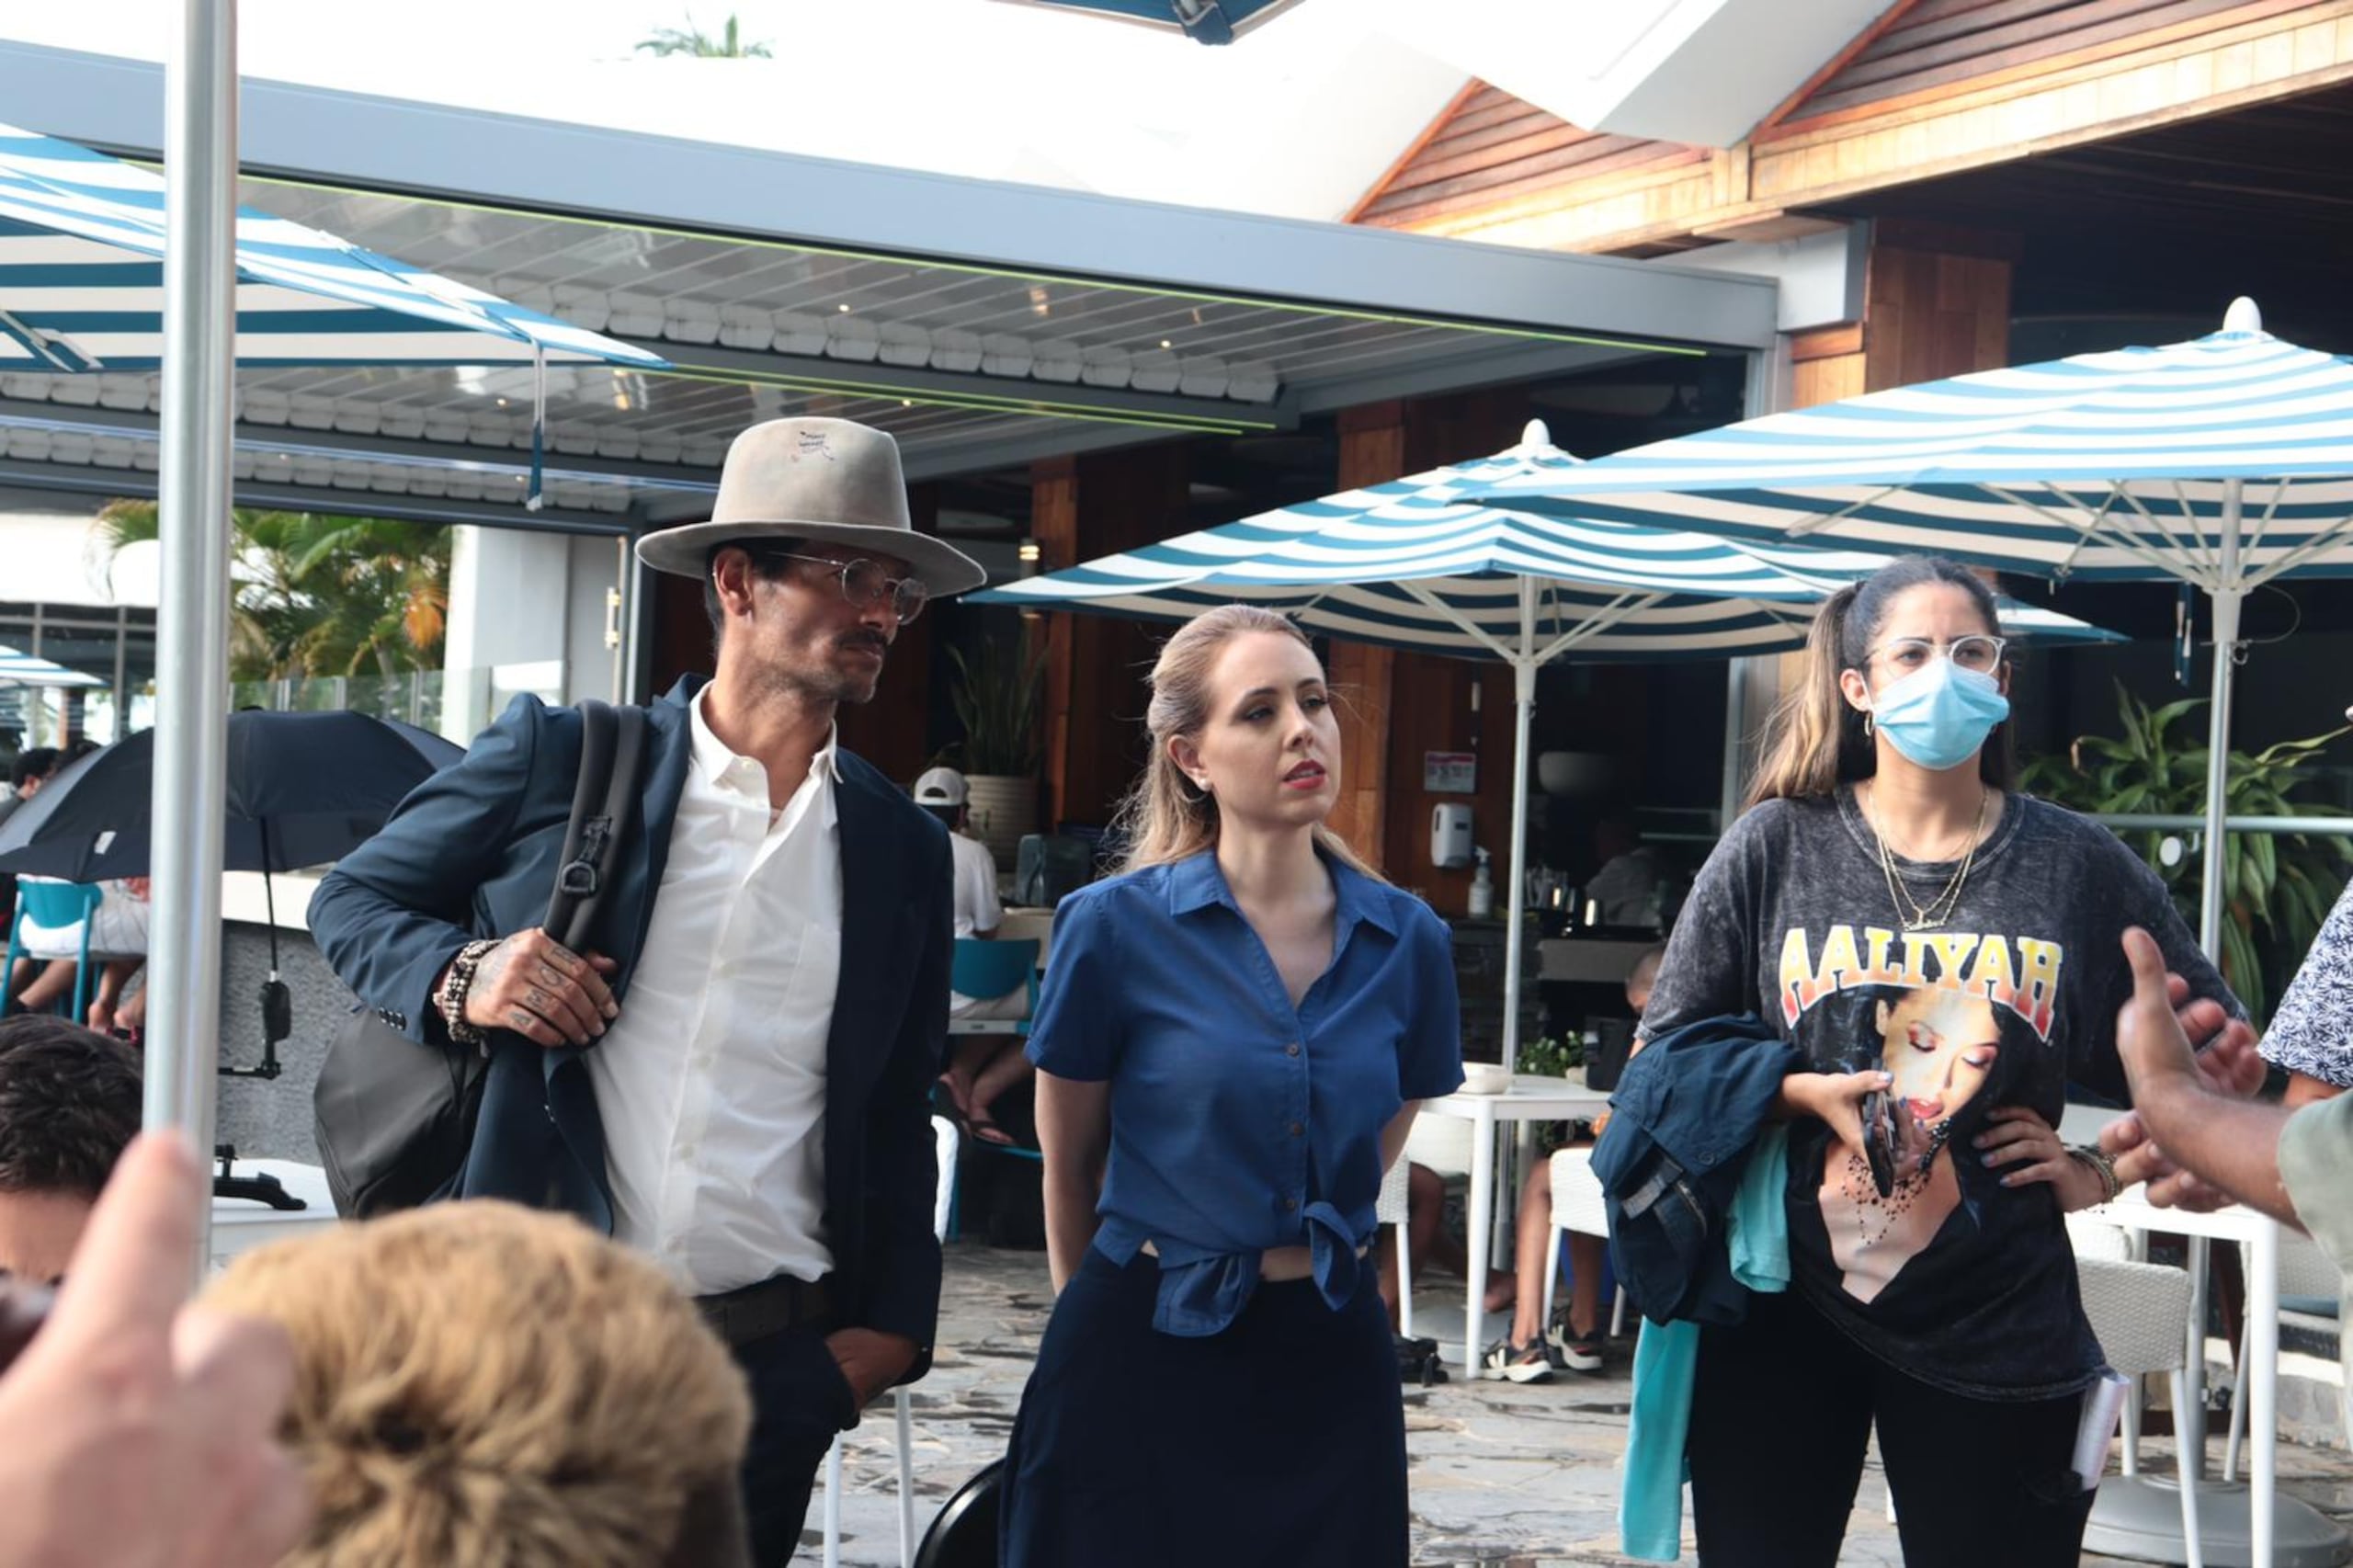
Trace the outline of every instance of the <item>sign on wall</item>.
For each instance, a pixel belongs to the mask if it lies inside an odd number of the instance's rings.
[[[1424,790],[1434,793],[1475,793],[1477,789],[1477,754],[1473,752],[1425,752]]]

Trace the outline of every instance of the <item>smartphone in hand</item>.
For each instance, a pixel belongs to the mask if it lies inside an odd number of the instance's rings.
[[[1875,1189],[1882,1199],[1892,1196],[1895,1187],[1898,1140],[1895,1115],[1896,1106],[1889,1090],[1874,1090],[1865,1096],[1860,1107],[1865,1153]]]

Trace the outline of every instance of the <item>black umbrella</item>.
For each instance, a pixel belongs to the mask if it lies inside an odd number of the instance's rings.
[[[462,748],[422,729],[351,711],[293,712],[246,710],[228,716],[225,869],[279,871],[332,861],[367,840],[414,786],[463,755]],[[47,875],[82,883],[148,874],[153,810],[153,732],[142,732],[84,757],[44,784],[38,795],[0,824],[0,871]]]
[[[463,756],[463,748],[420,728],[353,711],[295,712],[244,710],[228,716],[224,869],[260,871],[267,874],[332,861],[368,840],[415,786]],[[0,871],[56,877],[83,883],[148,875],[153,800],[153,732],[143,732],[88,755],[51,778],[32,800],[0,824]],[[231,1075],[278,1076],[275,1045],[291,1032],[290,999],[279,977],[272,897],[269,924],[272,968],[261,994],[265,1039],[264,1061],[258,1069],[221,1069]]]

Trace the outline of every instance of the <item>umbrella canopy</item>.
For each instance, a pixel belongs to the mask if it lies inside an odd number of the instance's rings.
[[[229,715],[225,869],[281,871],[331,861],[364,842],[415,785],[464,755],[461,748],[425,730],[353,711],[280,712],[254,710]],[[153,732],[149,730],[91,754],[62,771],[0,826],[0,870],[51,876],[80,882],[149,874],[153,814]]]
[[[1011,3],[1096,13],[1108,17],[1182,33],[1203,44],[1222,45],[1298,3],[1294,0],[1007,0]]]
[[[1551,442],[1541,422],[1530,422],[1520,445],[1496,455],[1311,501],[972,596],[972,600],[1178,620],[1221,604],[1251,601],[1281,610],[1304,629],[1351,640],[1470,657],[1649,661],[1778,653],[1802,646],[1815,606],[1839,586],[1874,573],[1889,557],[1861,551],[1742,543],[1659,526],[1542,515],[1468,498],[1506,478],[1559,476],[1586,466]],[[2059,641],[2116,641],[2115,635],[2071,618],[2005,599],[2004,628],[2013,635]],[[1522,624],[1522,582],[1538,584],[1532,618]]]
[[[1519,446],[1489,457],[1270,512],[974,596],[973,600],[1176,620],[1223,603],[1252,602],[1280,610],[1303,628],[1345,638],[1454,655],[1499,657],[1515,668],[1518,734],[1508,898],[1505,1057],[1516,1056],[1529,731],[1537,669],[1557,659],[1721,658],[1802,647],[1815,604],[1885,563],[1885,556],[1774,545],[1745,545],[1657,527],[1536,515],[1465,498],[1508,478],[1569,474],[1583,466],[1531,421]],[[2062,640],[2117,640],[2075,619],[2004,601],[2005,630],[2014,635]]]
[[[97,687],[107,684],[99,678],[5,645],[0,645],[0,684],[42,687]]]
[[[153,370],[164,364],[165,183],[158,175],[64,141],[0,125],[0,369],[61,372]],[[240,365],[389,364],[612,363],[645,369],[665,367],[661,358],[356,246],[319,231],[240,207],[235,224],[235,353]]]
[[[2049,576],[2114,580],[2182,580],[2212,596],[2216,647],[2234,648],[2245,594],[2287,573],[2353,574],[2353,361],[2288,344],[2264,332],[2252,301],[2235,301],[2221,332],[2182,344],[2090,354],[1882,392],[1637,448],[1565,472],[1505,475],[1470,487],[1488,501],[1568,516],[1660,522],[1743,540],[1803,540],[1943,553],[1965,561]],[[2219,955],[2232,661],[2218,656],[2213,679],[2201,936],[2210,955]]]

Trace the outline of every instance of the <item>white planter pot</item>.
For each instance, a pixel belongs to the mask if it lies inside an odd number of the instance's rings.
[[[1037,780],[1027,777],[966,775],[971,832],[988,846],[1001,869],[1013,870],[1020,838],[1037,830]]]

